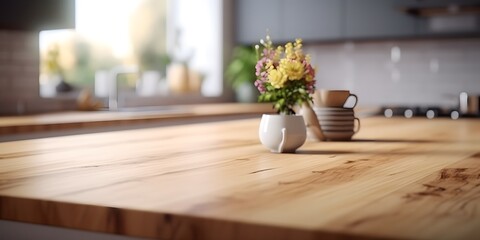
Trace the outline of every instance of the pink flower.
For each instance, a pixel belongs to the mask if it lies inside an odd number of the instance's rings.
[[[274,47],[268,35],[267,36],[267,41],[261,40],[260,42],[264,47],[259,55],[259,45],[256,46],[258,61],[256,62],[255,69],[256,80],[254,84],[261,94],[259,98],[260,102],[274,102],[274,107],[278,113],[289,114],[296,114],[292,107],[305,101],[311,101],[310,94],[314,93],[316,84],[315,75],[315,71],[309,62],[310,58],[308,55],[303,55],[301,41],[299,40],[293,45],[289,43],[283,47],[282,46]]]
[[[259,91],[261,93],[265,93],[266,91],[266,87],[265,89],[264,82],[261,80],[256,80],[254,84],[255,84],[255,85]]]

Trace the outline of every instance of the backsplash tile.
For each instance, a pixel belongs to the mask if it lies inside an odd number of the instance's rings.
[[[312,64],[317,67],[317,88],[350,89],[360,97],[359,105],[370,106],[393,105],[437,105],[455,107],[458,103],[457,97],[460,92],[465,91],[475,94],[480,94],[480,52],[480,39],[440,39],[436,40],[413,40],[343,43],[307,45],[305,51],[312,55]],[[400,56],[392,57],[392,48],[400,49]]]
[[[65,109],[73,109],[74,105],[74,101],[43,99],[39,96],[39,51],[38,32],[29,32],[0,30],[0,115],[10,115],[53,111],[57,111]]]

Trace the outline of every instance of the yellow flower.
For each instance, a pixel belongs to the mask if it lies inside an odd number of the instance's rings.
[[[282,46],[278,46],[275,52],[275,54],[273,58],[273,59],[275,62],[279,62],[281,58],[283,51],[284,50]]]
[[[268,69],[268,79],[272,86],[276,88],[282,88],[287,80],[287,75],[284,74],[281,70],[273,68],[273,65],[272,67]]]
[[[295,42],[297,46],[299,46],[300,49],[302,46],[302,39],[301,38],[297,38]]]
[[[288,42],[285,46],[285,57],[289,59],[294,59],[295,57],[295,53],[293,48],[293,44],[290,42]]]
[[[290,80],[299,80],[303,78],[305,71],[303,64],[299,61],[298,60],[282,59],[280,62],[279,68],[287,75],[289,81]]]
[[[296,42],[294,44],[294,51],[297,59],[303,59],[305,57],[303,53],[302,48],[303,44],[302,43],[302,39],[296,39]]]

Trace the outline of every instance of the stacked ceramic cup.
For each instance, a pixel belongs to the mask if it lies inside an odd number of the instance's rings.
[[[355,117],[354,108],[357,105],[358,97],[347,90],[321,90],[315,94],[317,95],[314,100],[315,104],[313,108],[320,125],[322,133],[327,140],[337,141],[344,140],[350,140],[355,133],[359,131],[360,127],[360,123],[359,119]]]

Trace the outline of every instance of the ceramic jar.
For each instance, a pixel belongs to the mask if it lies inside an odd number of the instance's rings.
[[[294,153],[299,147],[303,145],[306,139],[306,128],[304,123],[303,116],[297,115],[283,115],[263,114],[260,124],[259,131],[260,142],[272,152],[283,153]]]
[[[189,91],[188,80],[188,68],[186,64],[174,63],[168,67],[168,70],[167,77],[169,88],[169,90],[173,93],[186,93]]]

